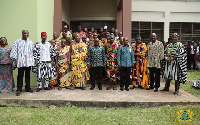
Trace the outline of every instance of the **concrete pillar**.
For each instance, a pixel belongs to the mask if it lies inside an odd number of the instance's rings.
[[[117,28],[119,32],[122,32],[123,31],[122,26],[122,10],[118,9],[117,12],[117,19],[116,24],[117,22]]]
[[[131,41],[131,9],[132,11],[131,6],[132,8],[131,4],[132,6],[132,0],[123,0],[122,7],[122,28],[123,26],[122,30],[123,34],[124,37],[128,37],[129,41]]]
[[[169,21],[165,21],[164,24],[164,41],[166,41],[167,43],[169,36],[169,23],[170,25]]]
[[[57,32],[58,34],[59,35],[62,30],[62,0],[54,0],[54,21],[53,28],[54,32]]]

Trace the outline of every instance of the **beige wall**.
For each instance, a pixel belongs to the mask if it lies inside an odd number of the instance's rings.
[[[156,0],[132,0],[132,21],[139,21],[158,22],[164,22],[164,39],[166,42],[169,36],[169,26],[170,22],[200,22],[200,9],[199,4],[200,6],[200,1],[198,2],[186,2],[186,0],[178,0],[180,1],[164,0],[160,1]],[[187,0],[187,1],[191,1],[189,0]]]
[[[61,0],[63,1],[62,6],[62,21],[64,21],[69,24],[67,25],[70,25],[70,0]]]
[[[70,3],[70,17],[71,21],[84,20],[116,20],[116,11],[117,13],[116,4],[116,0],[82,0],[71,0]]]

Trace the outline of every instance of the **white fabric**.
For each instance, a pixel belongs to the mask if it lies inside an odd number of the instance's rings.
[[[45,42],[45,43],[44,45],[41,41],[40,44],[40,61],[51,61],[50,54],[50,48],[51,44],[49,42]]]

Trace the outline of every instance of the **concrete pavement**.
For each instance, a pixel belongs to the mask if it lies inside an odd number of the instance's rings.
[[[196,97],[181,89],[180,90],[179,95],[175,95],[173,94],[174,90],[174,85],[172,84],[169,92],[155,92],[152,90],[148,90],[137,88],[133,90],[125,91],[120,91],[119,84],[117,90],[106,90],[106,88],[107,84],[103,84],[103,90],[98,90],[97,86],[94,90],[90,90],[90,84],[87,84],[87,86],[86,90],[82,90],[78,88],[74,90],[65,89],[59,90],[56,88],[52,90],[42,90],[39,92],[30,93],[23,91],[20,96],[16,96],[16,91],[15,91],[11,93],[0,94],[0,105],[9,105],[14,106],[19,105],[39,107],[42,106],[51,106],[49,105],[63,106],[65,105],[70,106],[75,105],[73,106],[88,107],[128,107],[138,105],[138,106],[147,107],[166,105],[174,105],[178,103],[179,102],[190,103],[194,103],[200,105],[200,99]],[[164,81],[163,83],[162,81],[161,86],[158,90],[163,89],[164,85]],[[36,88],[32,89],[36,90]]]

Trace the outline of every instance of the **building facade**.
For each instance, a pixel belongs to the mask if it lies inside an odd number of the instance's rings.
[[[0,24],[0,36],[4,36],[7,37],[9,45],[13,45],[14,41],[21,36],[21,31],[25,29],[29,30],[30,34],[29,38],[34,42],[41,40],[40,35],[41,32],[47,32],[48,39],[52,39],[53,32],[58,32],[59,34],[62,30],[63,22],[69,25],[69,26],[74,32],[79,24],[83,27],[99,29],[105,25],[107,25],[109,30],[113,27],[124,33],[122,34],[130,39],[133,43],[136,35],[141,35],[142,41],[149,42],[149,37],[152,32],[154,32],[158,35],[158,39],[163,41],[167,41],[171,33],[176,32],[180,33],[180,41],[185,44],[191,40],[200,40],[200,0],[0,0],[0,15],[1,19]],[[33,80],[31,85],[35,85],[36,81],[35,77],[32,73]],[[15,79],[17,74],[15,70]]]

